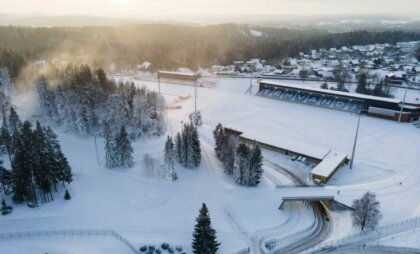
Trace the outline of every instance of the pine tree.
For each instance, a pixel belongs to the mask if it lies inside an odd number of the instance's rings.
[[[201,162],[201,151],[200,142],[197,130],[197,128],[192,125],[194,124],[191,124],[191,130],[190,128],[191,135],[190,143],[191,141],[191,155],[192,167],[196,167],[200,166]]]
[[[260,182],[261,177],[263,173],[262,164],[262,159],[263,159],[260,147],[256,144],[254,144],[254,146],[251,152],[250,166],[249,167],[250,173],[250,177],[249,186],[257,186]]]
[[[223,128],[221,124],[219,123],[213,132],[215,143],[215,148],[216,157],[221,160],[223,160],[223,142],[225,141]]]
[[[11,148],[12,142],[11,137],[7,128],[3,125],[0,130],[0,138],[1,142],[0,146],[5,150],[8,156],[10,161],[12,161],[12,146]]]
[[[179,162],[185,167],[187,167],[187,165],[189,158],[188,158],[190,154],[189,149],[189,135],[188,126],[185,124],[181,134],[181,158]]]
[[[249,182],[250,177],[249,170],[249,152],[250,154],[249,149],[247,145],[243,144],[239,144],[239,145],[236,151],[236,155],[235,170],[234,168],[235,173],[236,181],[238,184],[247,186]]]
[[[115,143],[112,137],[111,131],[108,124],[106,123],[104,124],[104,128],[105,146],[105,155],[106,167],[108,168],[112,168],[116,166],[117,162],[116,163],[115,147]]]
[[[174,145],[171,137],[169,135],[165,144],[163,172],[163,175],[165,179],[171,181],[175,181],[177,178],[177,173],[176,175],[174,164],[175,164],[174,155]]]
[[[20,128],[21,128],[22,124],[18,115],[13,107],[11,107],[10,110],[8,122],[9,131],[10,135],[12,135],[19,132]]]
[[[133,165],[133,159],[132,155],[133,153],[133,149],[131,145],[131,142],[128,137],[127,133],[124,126],[123,126],[117,136],[115,141],[116,147],[116,161],[118,162],[118,166],[121,167],[132,167]]]
[[[57,172],[58,174],[57,181],[61,181],[63,184],[63,186],[66,182],[68,184],[72,182],[73,178],[73,176],[72,171],[67,159],[61,151],[61,150],[55,154],[55,158],[56,164],[58,168]]]
[[[178,132],[175,139],[175,147],[174,151],[175,155],[175,159],[180,163],[181,163],[182,157],[182,141],[181,134]]]
[[[51,192],[52,176],[55,173],[51,171],[54,166],[54,154],[51,148],[47,142],[44,132],[39,122],[37,121],[35,130],[33,132],[33,148],[31,156],[33,163],[33,171],[34,181],[37,185],[42,191],[41,197],[43,202],[47,202],[49,198],[45,195]]]
[[[233,175],[234,171],[235,157],[235,151],[236,145],[234,139],[227,135],[224,138],[222,151],[222,155],[224,168],[224,172],[229,175]]]
[[[216,231],[212,228],[209,213],[206,204],[203,203],[198,216],[196,220],[196,223],[193,235],[193,241],[192,243],[193,253],[198,254],[213,254],[217,253],[220,245],[217,241],[216,236]]]

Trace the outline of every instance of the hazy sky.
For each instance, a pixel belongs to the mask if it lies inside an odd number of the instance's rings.
[[[420,15],[420,0],[0,0],[0,13],[28,14],[82,14],[105,16],[148,18],[162,18],[173,17],[183,15],[204,16],[227,15],[272,15],[287,14],[291,15],[358,14],[384,14],[407,15]]]

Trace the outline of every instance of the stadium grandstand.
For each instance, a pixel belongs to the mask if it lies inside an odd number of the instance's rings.
[[[179,80],[196,81],[200,76],[199,74],[183,72],[164,71],[159,71],[158,74],[158,78],[175,79]]]
[[[258,95],[261,96],[285,101],[298,103],[355,113],[365,113],[369,116],[398,121],[401,113],[401,121],[408,122],[419,120],[420,116],[420,105],[404,103],[397,99],[391,98],[385,98],[374,96],[317,88],[310,87],[302,85],[290,84],[285,84],[277,81],[269,80],[260,80]],[[403,107],[402,112],[400,107]]]

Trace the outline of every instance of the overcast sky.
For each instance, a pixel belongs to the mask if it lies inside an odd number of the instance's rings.
[[[44,14],[60,15],[65,14],[83,14],[103,16],[147,18],[163,18],[174,17],[182,15],[188,15],[197,16],[202,15],[206,16],[227,15],[300,15],[373,14],[416,15],[420,15],[420,0],[0,0],[0,13],[27,14],[33,14],[37,13]]]

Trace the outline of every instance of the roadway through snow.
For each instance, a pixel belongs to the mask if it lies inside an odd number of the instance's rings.
[[[324,206],[319,202],[311,202],[311,206],[314,211],[316,222],[316,228],[308,236],[286,246],[280,248],[276,248],[269,253],[273,253],[280,254],[285,253],[298,253],[305,250],[310,248],[318,244],[324,240],[329,236],[332,231],[332,227],[328,213]],[[303,186],[307,185],[304,180],[299,177],[291,171],[284,168],[277,164],[265,159],[264,162],[272,168],[277,171],[286,174],[292,179],[294,183]],[[263,242],[259,243],[260,248],[263,248]],[[262,242],[265,239],[261,239]]]

